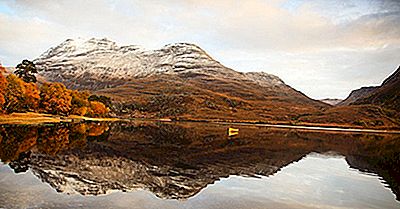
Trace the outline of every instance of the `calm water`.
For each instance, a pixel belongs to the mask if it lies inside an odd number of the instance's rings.
[[[337,133],[332,133],[258,127],[249,127],[233,126],[240,129],[238,136],[229,137],[227,133],[228,126],[198,123],[155,123],[142,121],[129,123],[98,123],[33,126],[0,126],[0,208],[400,208],[400,135]]]

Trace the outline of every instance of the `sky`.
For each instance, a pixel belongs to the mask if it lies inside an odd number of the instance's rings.
[[[285,83],[315,99],[332,98],[345,98],[352,90],[365,86],[378,85],[400,65],[400,0],[230,0],[99,0],[88,1],[78,0],[0,0],[0,62],[5,66],[14,66],[24,59],[34,59],[49,48],[57,45],[69,38],[107,38],[116,42],[120,45],[139,45],[149,49],[156,49],[170,43],[185,42],[197,44],[215,59],[230,68],[243,72],[262,71],[279,76]]]

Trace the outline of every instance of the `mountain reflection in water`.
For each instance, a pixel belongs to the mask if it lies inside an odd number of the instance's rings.
[[[382,177],[399,200],[400,164],[400,135],[319,132],[259,127],[240,127],[240,134],[233,137],[227,135],[227,126],[202,123],[157,123],[140,121],[136,122],[61,124],[48,126],[0,126],[0,155],[1,161],[8,164],[16,173],[31,170],[33,174],[60,192],[71,194],[94,195],[106,194],[112,191],[132,191],[138,189],[145,189],[164,199],[187,199],[197,194],[204,188],[223,178],[231,176],[257,177],[273,175],[286,166],[301,159],[311,153],[333,153],[344,156],[348,164],[353,168],[361,171],[375,173]]]

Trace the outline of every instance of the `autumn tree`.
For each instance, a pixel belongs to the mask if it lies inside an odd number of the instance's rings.
[[[72,90],[71,93],[72,100],[71,101],[71,114],[79,115],[82,116],[87,114],[89,106],[90,105],[88,100],[89,94],[89,93],[85,91],[81,92],[76,90]]]
[[[20,78],[24,80],[24,81],[28,83],[33,82],[34,84],[37,80],[35,74],[39,72],[38,71],[35,65],[32,61],[27,60],[23,60],[23,61],[15,67],[17,68],[16,71],[14,73]]]
[[[24,83],[25,88],[24,101],[24,105],[27,110],[32,111],[37,110],[39,106],[40,96],[39,90],[36,84],[32,83]]]
[[[1,63],[0,65],[0,111],[4,110],[3,109],[3,106],[5,102],[5,97],[4,95],[6,91],[7,85],[7,81],[3,74],[5,72],[5,68],[1,66]]]
[[[91,101],[90,104],[90,109],[89,116],[98,117],[102,117],[106,116],[109,111],[109,110],[103,103],[95,101]]]
[[[39,102],[39,91],[36,85],[32,83],[27,83],[23,81],[23,80],[12,74],[11,74],[6,77],[7,85],[4,95],[5,102],[3,108],[7,113],[16,112],[33,111],[37,110]]]
[[[14,112],[18,112],[23,111],[24,108],[23,108],[25,89],[24,83],[21,79],[16,76],[12,74],[11,74],[7,76],[7,87],[6,91],[4,95],[5,97],[5,103],[3,107],[5,111],[9,113]]]
[[[71,110],[72,100],[71,92],[64,85],[60,83],[46,83],[41,86],[40,91],[40,106],[45,112],[53,114],[67,115],[69,114]]]
[[[91,96],[87,99],[90,101],[97,101],[103,103],[105,106],[106,104],[106,107],[110,108],[111,106],[111,98],[103,95],[97,96],[99,95],[89,95]]]

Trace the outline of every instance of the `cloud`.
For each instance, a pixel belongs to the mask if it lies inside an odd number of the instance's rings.
[[[158,48],[171,42],[191,42],[199,45],[224,64],[234,69],[242,71],[261,70],[276,74],[289,84],[314,98],[331,97],[344,97],[355,87],[377,83],[398,65],[400,46],[400,29],[397,24],[400,20],[400,2],[393,0],[373,0],[369,1],[357,0],[338,2],[322,0],[309,1],[299,0],[252,0],[244,1],[222,0],[217,1],[205,0],[189,0],[185,1],[175,0],[164,1],[158,0],[141,1],[137,0],[130,1],[126,0],[70,1],[62,0],[58,1],[44,0],[39,1],[15,0],[0,4],[0,43],[1,47],[0,58],[4,63],[14,65],[23,58],[34,58],[42,52],[68,38],[81,37],[107,37],[121,44],[138,44],[148,48]],[[7,9],[1,10],[2,5]]]
[[[361,16],[351,15],[352,19],[342,24],[335,23],[335,17],[324,15],[338,11],[323,7],[325,1],[308,1],[301,4],[294,13],[280,6],[286,1],[266,1],[262,0],[236,1],[223,0],[219,1],[145,1],[109,1],[105,0],[93,1],[52,1],[48,0],[38,1],[18,0],[9,4],[23,16],[43,19],[64,27],[78,31],[87,35],[111,36],[123,42],[134,41],[153,47],[162,42],[174,40],[186,40],[198,42],[205,40],[214,42],[230,48],[249,48],[249,50],[273,50],[290,51],[321,50],[334,47],[378,47],[391,42],[399,42],[399,35],[400,29],[396,25],[400,19],[400,10],[392,11],[396,4],[391,1],[380,1],[388,3],[375,4],[379,11],[365,9]],[[340,11],[354,10],[354,4],[339,4],[336,9]],[[335,8],[334,4],[330,3],[326,5]],[[388,8],[393,9],[388,12]]]
[[[37,18],[28,19],[16,17],[11,17],[6,15],[0,14],[0,38],[1,36],[0,43],[1,49],[0,56],[0,60],[6,60],[6,63],[15,63],[19,61],[23,58],[34,58],[31,56],[37,56],[43,52],[43,46],[46,45],[48,46],[48,40],[61,35],[62,31],[53,29],[55,28],[52,24]]]

